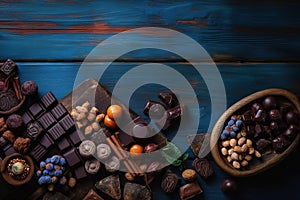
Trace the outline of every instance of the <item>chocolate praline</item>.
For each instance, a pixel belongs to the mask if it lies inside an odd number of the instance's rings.
[[[286,120],[288,124],[296,124],[297,126],[298,122],[298,114],[292,111],[291,111],[287,113],[286,116]]]
[[[6,125],[7,125],[9,129],[13,130],[18,131],[23,128],[23,120],[21,116],[17,114],[13,114],[9,116],[6,121]]]
[[[230,179],[225,179],[227,180],[224,180],[221,186],[222,191],[226,193],[232,193],[236,191],[237,189],[237,185],[235,181]]]
[[[266,97],[263,102],[262,105],[263,103],[264,108],[268,110],[275,109],[276,107],[277,106],[275,97],[271,96],[267,97]]]
[[[37,82],[31,81],[27,81],[23,83],[21,87],[21,90],[23,94],[28,96],[31,95],[36,95],[38,92],[38,87],[36,83]]]

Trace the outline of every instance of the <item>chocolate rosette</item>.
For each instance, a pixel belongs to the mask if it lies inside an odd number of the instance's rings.
[[[11,90],[2,90],[4,91],[0,91],[0,110],[3,111],[7,111],[18,105],[19,102],[15,93]]]

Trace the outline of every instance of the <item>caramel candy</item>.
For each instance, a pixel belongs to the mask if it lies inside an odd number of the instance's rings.
[[[187,169],[183,171],[182,174],[183,179],[185,179],[187,181],[194,181],[196,178],[196,174],[195,170],[191,169]]]

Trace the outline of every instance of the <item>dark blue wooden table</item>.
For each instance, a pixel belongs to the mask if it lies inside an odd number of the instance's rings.
[[[73,85],[81,62],[98,43],[119,32],[141,27],[158,27],[169,28],[183,33],[195,40],[205,48],[215,62],[224,82],[227,96],[227,107],[244,97],[259,90],[273,87],[287,89],[300,97],[299,67],[300,37],[300,3],[296,0],[280,1],[276,0],[248,1],[223,0],[179,1],[111,1],[103,2],[94,0],[80,1],[71,0],[65,1],[52,0],[38,1],[9,0],[0,2],[0,58],[2,62],[9,58],[15,60],[19,67],[21,80],[33,80],[38,83],[40,96],[51,90],[60,99],[73,89]],[[204,82],[200,77],[195,75],[193,68],[187,61],[178,56],[166,51],[150,49],[144,49],[125,54],[111,65],[106,75],[99,82],[111,91],[121,75],[133,67],[150,62],[163,63],[183,73],[197,94],[201,111],[201,121],[198,132],[205,132],[210,121],[210,97]],[[235,199],[300,199],[299,186],[300,173],[299,146],[290,156],[277,166],[255,177],[236,179],[240,186]],[[208,156],[216,172],[213,178],[208,181],[204,181],[197,177],[204,191],[203,199],[231,199],[220,190],[220,185],[224,179],[230,177],[214,163],[212,157]],[[132,99],[130,107],[140,115],[147,98],[157,98],[149,86],[144,88]],[[21,187],[15,188],[8,186],[1,178],[0,183],[1,192],[0,199],[11,199],[14,194],[25,190]],[[177,195],[168,196],[161,191],[158,184],[153,184],[153,199],[178,199]],[[184,164],[189,167],[194,157],[189,149],[190,159]],[[109,57],[101,57],[96,61],[107,62]],[[181,140],[186,143],[185,138]]]

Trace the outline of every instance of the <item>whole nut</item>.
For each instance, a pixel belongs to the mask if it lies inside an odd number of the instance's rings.
[[[240,153],[238,156],[238,160],[241,161],[243,160],[243,157]]]
[[[92,127],[95,132],[97,132],[100,128],[100,124],[99,126],[98,122],[95,122],[91,124]]]
[[[232,155],[233,151],[234,152],[233,148],[232,148],[228,150],[228,155]]]
[[[251,155],[254,154],[255,150],[253,147],[250,147],[249,150],[249,152],[247,152]]]
[[[224,140],[226,141],[222,141],[222,146],[224,147],[228,147],[230,144],[229,140]]]
[[[229,163],[233,162],[232,161],[231,155],[230,157],[229,154],[226,158]]]
[[[241,150],[243,153],[247,152],[248,148],[247,144],[243,144],[241,148]]]
[[[76,183],[76,179],[74,177],[70,177],[68,182],[68,186],[72,188],[75,187]]]
[[[133,181],[134,180],[134,176],[130,173],[129,172],[125,173],[125,178],[129,181]]]
[[[252,142],[249,138],[248,140],[247,138],[246,143],[249,148],[252,147]]]
[[[73,109],[70,114],[71,114],[71,115],[73,119],[77,119],[78,115],[77,111]]]
[[[82,121],[81,119],[81,122],[83,126],[87,126],[88,122],[88,120],[87,119],[83,119]]]
[[[86,102],[82,104],[82,108],[83,107],[87,109],[90,107],[90,104],[87,100]]]
[[[83,113],[79,113],[76,118],[77,121],[79,121],[86,118],[86,114],[82,112]]]
[[[84,133],[86,134],[84,135],[90,135],[91,134],[93,130],[92,126],[87,126],[85,129]]]
[[[76,122],[77,127],[80,129],[84,126],[83,125],[81,122]]]
[[[244,144],[245,144],[246,140],[246,138],[245,137],[241,137],[238,141],[238,145],[241,146]]]
[[[239,160],[239,155],[235,152],[234,151],[231,155],[232,160],[236,161]]]
[[[148,166],[145,164],[143,164],[139,166],[142,172],[145,172],[146,171]]]
[[[236,161],[233,161],[232,166],[237,169],[241,168],[240,167],[240,163]]]
[[[256,150],[255,151],[254,153],[257,158],[260,158],[261,156],[260,152]]]
[[[222,155],[226,156],[228,153],[228,151],[224,146],[221,150]]]
[[[96,116],[96,121],[99,122],[100,122],[104,119],[105,115],[105,114],[102,113]]]
[[[231,140],[230,138],[230,146],[232,147],[236,146],[237,142],[236,139],[232,138]]]
[[[247,134],[246,131],[243,130],[240,132],[243,137],[246,137]]]
[[[81,106],[76,106],[76,109],[78,113],[87,113],[87,109],[85,107]]]
[[[238,153],[242,153],[242,150],[240,146],[236,146],[233,148],[234,152]]]
[[[236,137],[238,139],[240,139],[242,137],[241,133],[238,133]]]
[[[99,112],[98,108],[94,107],[93,106],[90,110],[90,114],[91,113],[97,114]]]
[[[246,166],[248,165],[248,161],[247,160],[243,160],[241,163],[241,165],[245,167]]]
[[[93,113],[89,113],[87,119],[90,121],[94,121],[96,117],[97,116]]]
[[[248,161],[248,162],[252,160],[252,156],[250,155],[245,155],[244,159]]]

